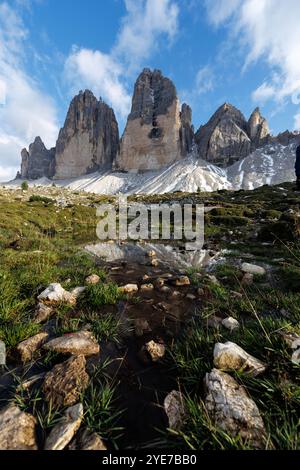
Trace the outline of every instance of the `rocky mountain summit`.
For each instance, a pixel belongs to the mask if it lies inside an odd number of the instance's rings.
[[[208,122],[208,123],[200,127],[196,134],[196,140],[199,151],[199,156],[205,160],[210,161],[217,165],[224,167],[228,166],[236,161],[246,157],[255,149],[266,143],[266,139],[269,135],[269,129],[266,120],[261,116],[259,108],[256,108],[247,122],[243,114],[236,108],[230,104],[224,103],[216,112]]]
[[[88,175],[92,174],[96,192],[111,193],[138,190],[146,186],[156,191],[181,190],[204,190],[253,188],[260,184],[285,181],[294,179],[294,149],[299,141],[299,133],[286,131],[276,136],[271,135],[267,121],[256,107],[248,121],[240,110],[228,103],[223,104],[195,134],[192,122],[192,110],[186,102],[180,106],[175,85],[170,79],[164,76],[161,71],[145,68],[139,76],[135,84],[131,109],[123,135],[120,140],[118,125],[114,112],[102,99],[98,100],[90,90],[81,91],[71,102],[64,125],[59,134],[56,147],[48,151],[39,136],[28,150],[22,149],[21,171],[16,177],[31,180],[52,179],[65,185],[70,185],[70,179],[83,178],[83,184],[93,191],[88,181]]]
[[[100,169],[111,168],[118,151],[119,141],[119,137],[118,124],[115,117],[114,111],[105,103],[96,99],[92,92],[87,90],[78,94],[72,101],[70,105],[65,123],[59,134],[56,146],[55,163],[55,172],[54,177],[58,179],[74,177],[94,172]]]
[[[171,80],[163,76],[159,70],[144,69],[138,78],[135,85],[131,112],[128,117],[127,123],[124,134],[121,140],[120,153],[117,158],[116,167],[120,169],[130,171],[159,169],[182,158],[191,152],[193,143],[193,132],[191,124],[192,111],[185,103],[182,107],[181,111],[175,87]]]
[[[21,153],[22,160],[21,163],[21,170],[20,174],[21,178],[26,179],[32,179],[32,180],[40,178],[44,176],[50,178],[54,175],[55,153],[55,148],[48,150],[40,137],[36,137],[35,141],[29,146],[29,151],[24,148]]]

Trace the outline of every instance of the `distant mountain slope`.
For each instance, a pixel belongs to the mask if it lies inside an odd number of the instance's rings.
[[[195,192],[199,191],[209,192],[221,189],[237,190],[242,189],[253,189],[266,184],[272,185],[295,180],[294,170],[295,156],[295,151],[298,140],[296,138],[291,144],[284,146],[279,143],[268,144],[254,152],[242,160],[225,169],[221,168],[199,158],[195,155],[179,161],[161,170],[151,171],[143,173],[129,173],[114,171],[103,171],[75,178],[55,181],[55,185],[69,188],[74,191],[86,191],[106,195],[122,193],[127,194],[159,194],[178,191],[187,192]],[[53,185],[53,180],[42,178],[28,183],[35,185]],[[10,186],[20,185],[22,180],[17,179],[5,185]]]

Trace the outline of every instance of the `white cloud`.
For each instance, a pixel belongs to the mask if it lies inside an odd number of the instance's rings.
[[[237,35],[246,51],[245,67],[262,58],[270,66],[270,77],[263,82],[253,93],[253,99],[258,102],[271,99],[279,103],[285,102],[289,97],[293,102],[300,92],[300,56],[299,52],[300,36],[299,20],[300,14],[300,0],[206,0],[206,5],[210,22],[217,26],[225,22],[229,22],[231,34],[233,34],[236,48]]]
[[[67,80],[72,84],[72,93],[76,93],[79,88],[90,88],[97,96],[101,96],[111,104],[115,111],[124,119],[127,115],[131,100],[130,97],[121,81],[122,76],[124,72],[121,66],[111,56],[98,51],[94,51],[87,49],[82,49],[74,48],[67,60],[65,66],[65,72]]]
[[[201,94],[206,93],[213,90],[214,88],[214,84],[215,80],[214,73],[211,67],[207,65],[207,66],[202,67],[198,72],[196,76],[196,90],[198,94]]]
[[[0,180],[4,180],[15,175],[16,169],[20,167],[20,152],[22,148],[32,142],[36,135],[40,135],[48,147],[53,146],[57,137],[58,129],[55,105],[49,97],[40,91],[37,83],[25,73],[24,62],[28,33],[19,14],[5,2],[1,2],[0,7],[0,87],[4,94],[0,108]]]
[[[164,44],[172,41],[177,33],[178,27],[178,18],[179,10],[175,0],[124,0],[127,12],[122,22],[115,45],[107,55],[98,50],[93,50],[77,47],[73,48],[65,63],[65,76],[72,88],[72,93],[82,88],[90,88],[95,94],[99,95],[114,108],[119,118],[124,119],[130,110],[131,97],[127,87],[127,81],[142,65],[161,45],[163,38]]]
[[[125,0],[125,4],[127,11],[127,15],[123,18],[121,29],[118,36],[116,45],[112,53],[126,62],[132,68],[136,68],[140,66],[141,61],[148,58],[158,47],[159,40],[162,35],[166,36],[167,40],[172,41],[177,33],[178,27],[178,18],[179,10],[177,4],[172,0]]]

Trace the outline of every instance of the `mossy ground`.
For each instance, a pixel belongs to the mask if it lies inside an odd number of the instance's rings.
[[[300,449],[300,390],[299,367],[291,362],[291,352],[279,333],[284,330],[300,333],[300,247],[297,229],[297,221],[291,211],[300,212],[300,195],[292,191],[292,185],[287,183],[276,187],[263,187],[253,191],[226,192],[140,196],[136,200],[147,202],[168,202],[172,201],[201,203],[214,208],[206,214],[205,241],[207,249],[227,250],[225,263],[215,265],[213,272],[220,284],[213,285],[202,270],[188,269],[193,291],[201,290],[189,317],[179,321],[180,328],[169,337],[167,358],[150,374],[156,374],[157,394],[163,396],[174,387],[179,387],[184,394],[188,411],[187,424],[181,433],[167,432],[160,422],[159,438],[152,442],[143,442],[129,429],[125,430],[132,436],[130,442],[126,441],[121,427],[133,425],[129,416],[123,422],[120,411],[127,415],[119,396],[136,359],[122,359],[122,373],[110,373],[110,361],[90,367],[91,383],[82,399],[86,410],[84,426],[101,434],[111,446],[130,445],[174,446],[186,449],[244,449],[250,447],[238,438],[231,437],[216,427],[205,411],[203,384],[204,375],[213,368],[213,347],[216,342],[233,341],[268,365],[267,372],[254,380],[241,373],[235,373],[236,380],[245,386],[261,411],[270,438],[269,447],[280,449]],[[116,348],[116,355],[135,354],[140,345],[131,334],[127,336],[119,333],[133,329],[120,315],[119,303],[127,311],[136,313],[146,308],[146,298],[121,299],[117,287],[122,281],[122,272],[114,278],[101,261],[84,252],[85,244],[96,242],[96,205],[102,202],[112,202],[116,198],[64,191],[53,187],[48,189],[8,190],[0,191],[0,338],[7,344],[9,371],[17,377],[11,389],[5,384],[3,404],[10,398],[36,416],[45,436],[64,410],[54,410],[44,402],[40,388],[16,392],[15,382],[26,376],[30,368],[48,370],[64,358],[51,353],[43,353],[21,371],[14,372],[19,365],[15,353],[16,344],[41,330],[42,326],[32,323],[37,295],[52,282],[59,282],[67,289],[82,285],[87,276],[94,273],[101,277],[100,285],[90,287],[76,309],[63,305],[57,306],[53,327],[57,335],[77,331],[88,323],[103,348]],[[255,277],[252,286],[242,286],[241,260],[266,266],[267,276]],[[208,328],[208,319],[214,315],[222,317],[232,316],[240,321],[241,329],[232,334],[222,327],[214,329]],[[124,284],[134,274],[124,275]],[[168,375],[168,383],[160,379]]]

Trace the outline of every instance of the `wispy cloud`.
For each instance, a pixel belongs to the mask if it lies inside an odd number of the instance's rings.
[[[52,100],[39,89],[39,84],[25,72],[25,60],[29,35],[19,13],[6,2],[0,2],[0,88],[1,92],[0,121],[0,181],[14,176],[19,166],[21,148],[28,145],[36,135],[40,135],[48,146],[54,145],[58,130],[55,105]]]
[[[253,100],[257,102],[272,100],[276,103],[281,105],[289,99],[296,105],[300,94],[300,64],[299,55],[300,33],[299,23],[300,11],[300,0],[206,0],[206,7],[209,19],[213,25],[218,26],[225,24],[229,25],[230,33],[236,47],[237,39],[246,52],[244,67],[249,66],[261,59],[267,63],[270,69],[270,75],[252,94]],[[295,115],[295,122],[299,123]]]
[[[66,61],[65,68],[65,75],[73,90],[88,87],[98,95],[102,96],[109,104],[113,106],[119,118],[124,119],[130,110],[131,97],[127,87],[127,79],[140,68],[147,59],[156,52],[162,40],[168,43],[173,42],[178,30],[178,22],[179,8],[175,0],[125,0],[126,14],[122,20],[120,29],[115,44],[108,55],[99,50],[92,50],[74,46]]]
[[[215,78],[213,70],[211,66],[207,65],[198,70],[196,77],[195,89],[197,94],[201,94],[209,92],[213,90],[215,85]]]

